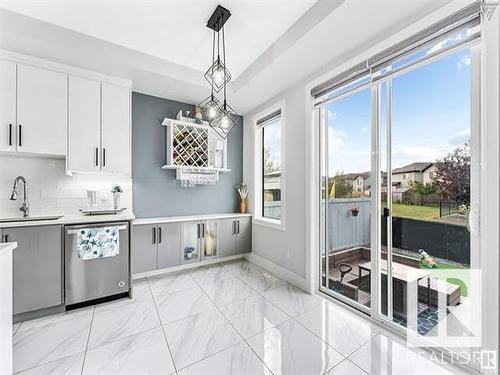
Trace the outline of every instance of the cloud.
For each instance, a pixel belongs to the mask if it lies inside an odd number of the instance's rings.
[[[462,69],[464,66],[468,66],[471,64],[471,60],[470,56],[466,55],[462,55],[464,56],[461,56],[459,61],[457,63],[457,67],[458,69]]]
[[[462,145],[468,141],[470,140],[470,129],[466,129],[461,131],[456,135],[450,138],[449,137],[448,144],[451,146],[458,146]]]
[[[402,164],[408,164],[414,162],[429,162],[434,161],[443,157],[447,153],[442,150],[438,148],[427,146],[404,146],[400,148],[395,150],[394,150],[392,154],[394,159],[399,159]]]
[[[329,130],[328,139],[329,147],[330,151],[333,150],[333,152],[337,152],[341,150],[346,144],[346,142],[348,137],[345,131],[338,129],[329,127],[328,130]]]
[[[442,49],[451,45],[455,43],[455,42],[459,42],[470,36],[472,31],[470,29],[463,31],[458,34],[454,37],[449,37],[438,42],[429,49],[426,53],[426,55],[430,55],[437,52]]]

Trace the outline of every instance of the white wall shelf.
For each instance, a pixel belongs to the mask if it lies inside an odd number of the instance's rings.
[[[205,122],[201,124],[187,121],[183,119],[178,120],[165,118],[161,125],[167,127],[166,138],[167,149],[166,152],[166,164],[161,168],[176,170],[176,178],[181,181],[182,186],[190,186],[212,184],[216,183],[219,177],[219,172],[231,172],[227,167],[227,140],[221,138],[213,128]]]

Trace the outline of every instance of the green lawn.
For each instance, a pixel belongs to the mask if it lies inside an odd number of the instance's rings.
[[[398,203],[393,203],[393,216],[409,218],[417,219],[422,220],[435,220],[439,219],[439,207],[436,205],[413,205]]]

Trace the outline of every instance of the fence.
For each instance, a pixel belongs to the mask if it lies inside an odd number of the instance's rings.
[[[455,202],[447,201],[442,201],[444,202],[439,202],[439,207],[440,217],[448,216],[450,215],[459,213],[459,204]]]
[[[370,242],[370,208],[371,202],[370,198],[338,198],[334,199],[330,199],[328,203],[328,225],[329,249],[338,250],[358,246],[368,245]],[[357,216],[354,216],[352,209],[358,208]]]
[[[470,235],[466,227],[462,225],[396,217],[393,217],[393,247],[414,252],[418,256],[418,250],[423,249],[433,256],[462,264],[470,264]],[[371,216],[370,212],[371,206],[370,198],[329,199],[328,206],[328,249],[335,251],[362,246],[370,247]],[[387,240],[386,225],[384,225],[386,219],[382,217],[382,245],[386,246]],[[358,207],[359,213],[354,217],[352,209]]]

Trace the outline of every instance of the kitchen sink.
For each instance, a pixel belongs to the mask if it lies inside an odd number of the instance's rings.
[[[56,220],[60,219],[63,215],[59,216],[36,216],[20,217],[4,218],[0,218],[0,223],[11,222],[20,222],[39,221],[52,220]]]

